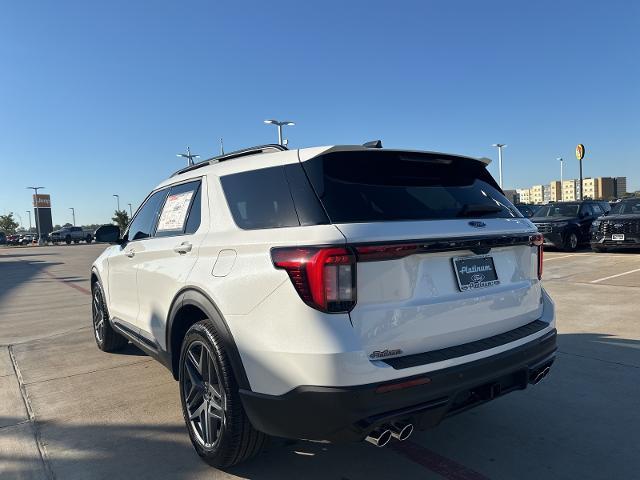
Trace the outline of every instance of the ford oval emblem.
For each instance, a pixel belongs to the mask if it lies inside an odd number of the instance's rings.
[[[468,224],[473,227],[476,228],[482,228],[486,227],[486,223],[481,221],[469,221]]]
[[[616,228],[621,228],[625,225],[621,223],[617,223],[613,225]]]
[[[472,274],[471,280],[476,283],[481,282],[485,279],[485,276],[482,274],[474,274],[473,276]]]

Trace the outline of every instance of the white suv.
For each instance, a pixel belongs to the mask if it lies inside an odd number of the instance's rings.
[[[194,448],[208,463],[221,467],[233,465],[258,453],[268,435],[301,439],[366,440],[378,446],[440,423],[441,419],[538,381],[548,373],[556,348],[554,305],[541,284],[543,238],[505,197],[481,160],[455,155],[354,146],[337,146],[290,150],[273,144],[228,154],[182,169],[150,193],[122,235],[114,225],[99,228],[95,240],[112,242],[92,267],[93,323],[98,348],[113,352],[130,341],[167,366],[178,381],[184,416]]]

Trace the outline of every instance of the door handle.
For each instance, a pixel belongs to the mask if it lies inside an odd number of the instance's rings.
[[[191,251],[193,245],[189,242],[185,241],[178,245],[177,245],[173,248],[174,252],[181,254],[185,254]]]
[[[130,250],[126,252],[125,251],[125,255],[130,258],[133,258],[135,256],[135,252],[134,250]]]

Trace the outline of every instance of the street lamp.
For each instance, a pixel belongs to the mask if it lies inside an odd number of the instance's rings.
[[[563,179],[563,159],[562,157],[558,157],[556,160],[560,162],[560,181],[562,185]]]
[[[502,148],[506,147],[508,145],[504,144],[496,143],[497,144],[492,144],[492,146],[498,148],[499,160],[499,183],[501,190],[503,187],[503,177],[502,156]]]
[[[73,225],[74,227],[76,224],[75,215],[75,211],[74,207],[70,207],[68,208],[72,211]]]
[[[194,165],[194,163],[193,159],[195,158],[199,158],[200,156],[196,154],[191,154],[190,149],[190,147],[187,147],[187,153],[185,153],[177,154],[178,157],[186,158],[188,163],[188,166]]]
[[[264,120],[264,124],[269,124],[276,125],[278,129],[278,143],[279,145],[283,145],[282,127],[285,126],[294,126],[295,124],[294,122],[288,121],[280,121],[272,119],[268,119],[270,120]]]
[[[38,191],[39,189],[43,189],[46,187],[38,186],[40,187],[36,187],[30,186],[32,187],[27,187],[25,188],[34,190],[35,204],[36,227],[37,228],[38,244],[42,243],[41,242],[40,231],[39,217],[38,206]]]
[[[130,220],[132,217],[132,205],[133,204],[129,203],[128,204],[130,212]]]
[[[113,194],[114,197],[116,197],[117,203],[117,211],[120,211],[119,196],[118,194]]]
[[[27,210],[26,213],[28,213],[29,221],[29,233],[31,233],[32,225],[31,218],[31,214],[30,210]]]

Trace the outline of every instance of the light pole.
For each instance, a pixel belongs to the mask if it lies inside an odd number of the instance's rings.
[[[40,232],[39,218],[38,205],[38,190],[40,189],[44,189],[45,187],[40,186],[38,187],[27,187],[25,188],[34,190],[35,210],[37,235],[38,239],[38,243],[39,245],[41,241]]]
[[[28,213],[29,221],[29,232],[31,232],[32,226],[31,218],[31,214],[30,210],[27,210],[26,213]]]
[[[265,125],[266,124],[272,124],[277,126],[278,130],[278,143],[279,145],[283,145],[282,127],[285,126],[294,126],[295,124],[294,122],[288,121],[280,121],[272,119],[268,119],[270,120],[264,120]]]
[[[133,204],[129,203],[128,204],[130,212],[130,220],[132,217],[132,205]]]
[[[118,194],[113,194],[114,197],[116,197],[117,203],[117,211],[120,211],[119,196]]]
[[[558,157],[557,159],[560,163],[560,181],[562,185],[563,179],[563,159],[562,157]]]
[[[188,167],[194,164],[193,159],[195,158],[199,158],[200,156],[196,154],[191,154],[190,149],[190,147],[187,147],[187,153],[185,153],[177,154],[178,157],[186,158],[188,163]]]
[[[504,144],[496,143],[497,144],[492,144],[492,146],[498,148],[499,162],[499,183],[501,190],[503,187],[503,175],[502,152],[502,148],[506,147],[508,145]]]
[[[73,225],[74,227],[76,224],[75,215],[75,211],[74,207],[70,207],[68,208],[72,211]]]

